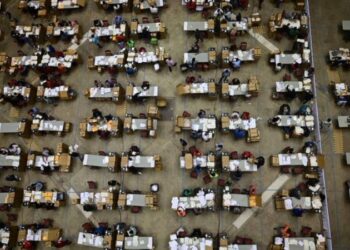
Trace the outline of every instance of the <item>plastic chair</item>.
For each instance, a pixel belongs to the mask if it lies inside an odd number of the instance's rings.
[[[155,23],[161,22],[160,21],[160,17],[157,15],[153,17]]]
[[[93,181],[87,181],[87,182],[89,189],[97,189],[97,182]]]
[[[233,159],[239,159],[239,156],[237,151],[232,151],[230,154],[230,158]]]
[[[247,42],[241,42],[240,46],[240,50],[245,51],[247,50]]]
[[[236,188],[233,188],[231,192],[234,194],[240,194],[241,193],[240,189]]]
[[[212,182],[212,179],[209,175],[205,175],[203,178],[203,180],[205,184],[210,184],[208,183]]]
[[[134,206],[131,208],[131,213],[136,213],[134,214],[139,213],[140,213],[142,209],[140,208],[142,207]]]
[[[150,41],[150,44],[155,46],[158,45],[158,39],[156,37],[152,37]]]
[[[192,170],[190,174],[190,177],[194,179],[197,179],[198,177],[198,175],[196,171],[194,170]]]
[[[149,23],[149,18],[147,17],[142,17],[142,23]]]
[[[127,47],[130,49],[135,47],[135,41],[133,40],[128,40],[127,43]]]
[[[282,166],[284,167],[281,167],[281,172],[287,174],[291,173],[290,172],[290,167],[286,166]]]
[[[143,53],[147,52],[146,48],[142,47],[139,48],[139,53]]]
[[[312,232],[312,228],[307,226],[302,226],[301,233],[302,236],[305,237],[310,237]]]
[[[184,110],[182,116],[185,117],[191,117],[191,114],[189,112],[185,111]]]
[[[243,112],[241,116],[241,119],[245,120],[249,120],[250,118],[250,113],[248,112]]]
[[[218,179],[218,182],[217,183],[219,187],[225,187],[226,181],[225,179]]]

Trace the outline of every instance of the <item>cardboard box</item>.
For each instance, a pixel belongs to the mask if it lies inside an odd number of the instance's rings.
[[[131,97],[133,96],[133,90],[134,86],[130,85],[129,84],[126,88],[126,96]]]
[[[279,165],[278,155],[272,155],[271,158],[271,165],[275,167],[278,167]]]
[[[124,193],[120,193],[118,197],[118,201],[117,203],[119,207],[125,207],[126,205],[126,194]]]
[[[209,94],[216,94],[216,87],[215,82],[209,82],[208,87]]]
[[[230,118],[227,116],[222,116],[221,119],[221,124],[223,129],[227,129],[229,128]]]
[[[37,97],[43,97],[44,95],[44,87],[42,86],[38,86],[37,89]]]
[[[126,167],[124,168],[128,167],[128,163],[129,159],[128,161],[128,156],[122,156],[121,161],[121,167]]]
[[[222,85],[221,91],[223,96],[229,96],[229,84],[226,82],[225,81]]]
[[[222,247],[227,247],[228,245],[228,239],[221,238],[220,241],[220,242],[219,246]]]
[[[193,159],[191,154],[190,153],[186,153],[184,159],[185,157],[185,169],[189,170],[193,168]]]
[[[223,155],[222,158],[222,167],[225,168],[229,168],[229,165],[230,159],[228,155]]]

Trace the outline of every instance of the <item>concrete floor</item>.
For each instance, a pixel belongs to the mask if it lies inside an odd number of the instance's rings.
[[[79,137],[79,122],[91,114],[91,109],[97,108],[106,113],[122,115],[126,110],[135,114],[145,111],[146,107],[129,103],[125,106],[91,101],[83,95],[83,90],[92,85],[95,79],[107,80],[110,75],[88,70],[86,62],[89,55],[103,54],[105,49],[117,50],[113,43],[105,44],[102,50],[87,42],[81,45],[78,50],[81,57],[81,64],[63,78],[66,82],[79,92],[78,98],[72,102],[62,102],[56,107],[40,103],[34,105],[54,116],[73,123],[73,131],[62,138],[50,135],[43,137],[32,136],[29,140],[13,136],[1,136],[1,146],[6,146],[11,142],[18,142],[29,150],[39,150],[44,146],[55,148],[57,144],[62,141],[68,144],[79,144],[81,153],[93,153],[100,150],[121,152],[128,149],[132,144],[137,144],[145,154],[160,154],[165,167],[162,172],[145,171],[142,176],[124,175],[124,185],[127,189],[134,190],[148,191],[150,183],[157,182],[161,185],[160,198],[160,210],[156,211],[145,210],[140,214],[132,214],[128,211],[102,211],[93,213],[95,221],[106,221],[113,225],[119,221],[137,225],[143,234],[155,237],[156,249],[167,249],[169,235],[182,226],[189,230],[200,227],[203,231],[215,234],[225,232],[233,239],[237,235],[250,237],[257,243],[260,249],[266,249],[272,240],[274,227],[287,223],[292,225],[293,229],[299,231],[302,225],[308,225],[317,231],[321,231],[321,216],[314,214],[307,214],[301,218],[292,217],[290,212],[276,212],[272,200],[261,209],[240,229],[235,228],[232,224],[238,216],[222,210],[197,216],[190,215],[181,219],[170,208],[171,197],[179,195],[184,188],[204,186],[202,179],[194,180],[179,168],[178,158],[181,152],[179,138],[184,138],[204,151],[215,149],[215,143],[222,142],[225,150],[242,152],[248,149],[257,155],[263,155],[266,159],[288,145],[298,149],[303,145],[303,141],[296,139],[284,141],[281,130],[267,127],[267,120],[275,114],[283,101],[271,101],[271,91],[275,81],[280,80],[285,72],[275,74],[267,62],[269,51],[248,34],[239,38],[237,42],[247,41],[249,47],[261,47],[264,53],[258,63],[243,65],[240,71],[234,73],[230,76],[245,80],[252,75],[257,76],[261,84],[261,95],[248,101],[240,100],[234,103],[226,102],[219,99],[212,101],[203,98],[175,97],[175,86],[187,77],[177,69],[171,74],[165,67],[160,73],[155,73],[151,66],[143,66],[136,76],[128,79],[125,74],[118,75],[118,80],[125,86],[130,80],[138,83],[147,80],[160,86],[160,95],[170,99],[169,119],[161,121],[157,139],[141,139],[139,134],[125,135],[121,138],[102,141],[97,138],[83,139]],[[257,123],[263,137],[259,143],[249,144],[242,140],[238,141],[229,136],[217,133],[214,140],[208,143],[191,141],[188,133],[177,134],[173,132],[175,116],[185,110],[195,114],[201,108],[219,116],[221,112],[240,111],[248,111],[254,116],[262,119]],[[328,49],[347,45],[341,40],[341,35],[335,32],[337,24],[345,18],[350,5],[349,1],[339,0],[333,7],[325,0],[312,0],[311,5],[313,35],[319,95],[320,118],[334,117],[339,113],[349,113],[346,109],[337,109],[328,90],[327,68],[324,57]],[[326,168],[331,220],[335,249],[349,249],[349,230],[345,224],[349,219],[343,182],[350,175],[341,164],[341,156],[332,152],[332,132],[323,135],[324,149],[329,164]],[[37,180],[43,180],[51,187],[56,187],[62,190],[72,188],[77,192],[87,191],[86,180],[97,180],[100,190],[107,186],[107,180],[115,178],[120,181],[121,173],[113,174],[103,170],[92,170],[83,167],[77,160],[73,166],[73,172],[68,174],[54,173],[50,177],[42,176],[39,172],[29,171],[21,173],[23,180],[19,185],[24,187]],[[180,1],[168,0],[169,8],[162,10],[160,16],[170,32],[165,40],[161,40],[160,45],[168,49],[175,60],[181,62],[184,50],[189,49],[195,37],[183,32],[183,22],[187,20],[201,20],[200,13],[190,14],[180,5]],[[26,208],[14,209],[19,215],[18,223],[30,223],[46,217],[55,218],[55,225],[64,229],[64,235],[75,242],[81,225],[87,220],[77,208],[68,202],[67,206],[54,211],[38,210]],[[270,167],[268,163],[257,173],[247,175],[233,185],[244,189],[255,183],[260,194],[279,176],[279,171]],[[88,1],[86,8],[82,11],[60,14],[60,18],[77,19],[82,26],[84,32],[88,31],[93,19],[100,18],[113,19],[115,13],[108,13],[98,8],[93,1]],[[14,56],[19,48],[10,37],[7,19],[1,16],[0,23],[1,29],[5,30],[5,39],[0,42],[0,50]],[[8,104],[0,106],[0,121],[15,121],[27,116],[26,112],[30,107],[21,109],[18,118],[8,116],[12,107]],[[7,8],[19,19],[19,23],[32,23],[30,15],[20,13],[16,6],[18,1],[7,1]],[[264,27],[258,30],[262,35],[266,35],[266,24],[271,13],[278,11],[269,1],[265,1],[262,13]],[[213,38],[204,42],[202,50],[215,46],[220,52],[222,47],[228,44],[228,40],[223,38]],[[221,77],[221,69],[200,73],[204,79]],[[285,38],[280,42],[272,42],[282,50],[288,50],[293,42]],[[291,188],[298,184],[302,178],[292,176],[284,187]],[[250,15],[257,4],[253,2],[247,11],[242,12],[243,16]],[[13,171],[4,171],[1,175],[1,184],[7,184],[4,178]],[[348,72],[339,71],[342,80],[347,80],[349,76]],[[134,13],[122,13],[126,20],[130,21]],[[10,77],[1,72],[0,79],[5,83]],[[37,75],[31,72],[27,79],[35,82]],[[75,244],[66,249],[89,249]],[[291,104],[293,110],[297,110],[300,104],[297,100]],[[284,5],[285,9],[294,10],[294,5],[289,3]],[[70,45],[59,42],[56,46],[61,49]],[[34,22],[48,23],[50,19],[38,19]],[[21,50],[30,53],[31,48],[26,45]],[[150,47],[141,41],[136,46]],[[207,187],[216,187],[214,182]],[[4,220],[4,214],[0,214],[0,219]],[[325,15],[330,21],[325,21]]]

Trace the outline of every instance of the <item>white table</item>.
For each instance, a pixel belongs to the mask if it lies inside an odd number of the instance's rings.
[[[142,87],[140,86],[134,86],[133,89],[133,96],[137,94],[138,94],[138,97],[157,97],[158,95],[158,90],[159,90],[158,86],[151,86],[146,90],[142,89]]]
[[[343,20],[342,23],[342,27],[343,31],[350,31],[350,20]]]
[[[255,59],[254,49],[251,49],[246,51],[238,50],[234,51],[230,51],[229,56],[229,61],[235,61],[233,60],[238,59],[243,62],[244,61],[254,61]]]
[[[139,156],[129,156],[128,165],[128,167],[130,167],[132,166],[136,168],[155,168],[155,160],[154,156],[143,156],[137,155]]]
[[[4,134],[9,133],[18,133],[22,123],[20,122],[15,122],[11,123],[0,123],[0,133]]]
[[[3,167],[12,167],[16,169],[18,169],[20,165],[21,156],[19,155],[4,155],[0,154],[0,168]]]
[[[209,61],[209,56],[208,52],[204,52],[200,53],[184,53],[184,63],[191,63],[193,58],[195,58],[195,62],[198,63],[208,63]]]
[[[197,31],[195,30],[203,31],[207,31],[208,29],[208,22],[206,21],[185,21],[184,24],[184,31]]]
[[[124,54],[118,54],[120,55],[106,56],[96,56],[94,59],[94,66],[111,66],[109,67],[116,66],[120,66],[123,64],[124,60]]]
[[[77,244],[79,245],[90,246],[92,247],[104,249],[105,248],[108,246],[108,242],[106,241],[105,240],[103,236],[100,236],[93,234],[81,232],[79,232],[79,234]]]
[[[144,237],[138,236],[135,236],[131,237],[125,237],[124,242],[124,249],[127,250],[150,250],[154,249],[153,246],[153,238],[151,237]]]

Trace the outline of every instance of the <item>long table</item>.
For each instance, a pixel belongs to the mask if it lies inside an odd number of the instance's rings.
[[[25,98],[29,99],[31,94],[31,87],[19,86],[10,87],[8,86],[4,86],[3,93],[6,96],[12,96],[21,95]]]
[[[115,136],[116,137],[121,135],[121,127],[122,123],[120,119],[117,117],[113,117],[113,119],[108,121],[106,119],[100,120],[95,119],[93,118],[87,119],[81,122],[80,125],[80,135],[85,138],[88,134],[97,133],[100,131],[107,131],[111,133],[111,136]]]
[[[40,229],[35,232],[32,229],[28,228],[26,229],[20,229],[18,233],[18,242],[22,242],[26,240],[29,241],[33,241],[37,242],[44,241],[42,242],[57,241],[61,236],[62,230],[58,228],[48,228]]]
[[[4,155],[0,154],[0,168],[3,167],[13,167],[14,169],[18,169],[20,167],[21,163],[21,155]]]
[[[220,250],[258,250],[258,246],[255,244],[248,244],[250,245],[246,244],[242,245],[243,244],[231,244],[226,247],[224,247],[220,246]]]
[[[297,153],[293,154],[283,154],[273,155],[272,158],[272,165],[275,166],[282,166],[301,167],[323,167],[324,162],[324,156],[322,155],[308,155],[304,153]]]
[[[4,134],[11,133],[24,133],[24,132],[26,128],[29,123],[25,122],[13,122],[9,123],[0,123],[0,133]]]
[[[124,242],[124,249],[127,250],[150,250],[154,249],[153,242],[153,238],[151,237],[134,236],[132,237],[125,237]]]
[[[315,129],[314,128],[314,116],[310,115],[303,116],[299,115],[278,115],[274,117],[276,117],[280,118],[276,125],[279,127],[291,127],[295,126],[302,127],[307,127],[311,130]]]
[[[83,161],[83,166],[97,167],[102,168],[107,168],[111,171],[113,172],[116,170],[117,166],[117,157],[115,156],[106,156],[100,155],[84,154]]]
[[[33,36],[36,37],[40,36],[41,28],[41,26],[40,25],[26,26],[17,25],[15,28],[15,29],[20,35],[24,35],[25,37],[29,37]]]
[[[80,204],[84,205],[85,204],[93,204],[97,205],[98,208],[102,208],[111,209],[115,206],[116,202],[116,197],[115,193],[107,191],[103,191],[95,193],[93,192],[84,192],[80,193]]]
[[[157,197],[155,194],[138,194],[128,193],[126,196],[126,206],[148,207],[152,208],[158,205],[156,203]]]
[[[55,207],[58,207],[62,205],[65,194],[64,192],[59,192],[53,191],[55,192],[39,191],[32,191],[24,190],[23,193],[23,203],[31,203],[50,204],[54,204]]]
[[[145,90],[140,86],[138,86],[128,85],[126,89],[126,95],[127,99],[131,100],[133,97],[137,95],[139,97],[157,97],[159,94],[159,87],[154,85],[155,86],[150,86],[149,88]]]
[[[126,169],[130,167],[141,168],[154,168],[156,167],[156,163],[158,156],[142,156],[138,155],[136,156],[123,156],[122,159],[122,164],[121,164],[123,169],[128,170]]]
[[[181,117],[177,117],[177,126],[178,126],[182,129],[186,130],[199,131],[199,130],[203,131],[203,132],[216,130],[216,118],[214,117],[202,118],[196,117],[198,118],[191,118],[183,117],[179,116]]]
[[[185,21],[184,24],[184,31],[196,31],[196,30],[200,31],[204,31],[213,30],[214,28],[214,26],[208,21]]]
[[[36,66],[38,63],[38,56],[22,56],[20,57],[12,57],[11,60],[11,65],[12,67],[21,66]]]
[[[73,9],[77,9],[85,6],[85,0],[51,0],[51,4],[52,8],[56,8],[59,10]]]
[[[16,192],[0,192],[0,204],[3,205],[7,205],[5,204],[9,205],[14,204],[16,196]]]
[[[312,91],[311,79],[306,79],[303,81],[276,81],[276,92],[282,93],[286,93],[288,90],[298,92],[308,91]]]
[[[338,116],[337,119],[338,123],[338,127],[341,128],[349,128],[350,126],[350,116]]]
[[[191,63],[194,57],[196,63],[209,63],[209,53],[207,52],[203,52],[199,53],[184,53],[184,63]]]
[[[32,122],[32,128],[33,130],[33,125],[38,126],[38,131],[57,132],[62,132],[64,131],[65,123],[64,121],[52,120],[46,120],[34,119]]]
[[[111,249],[113,242],[112,236],[110,235],[106,235],[102,236],[94,234],[82,232],[79,232],[77,243],[79,245],[87,246],[92,247],[103,249]]]
[[[55,170],[56,167],[60,167],[56,164],[55,160],[55,156],[53,155],[47,156],[32,154],[31,153],[28,157],[27,162],[27,167],[30,168],[35,167],[33,168],[38,168],[43,170],[44,167],[49,167],[52,169],[50,170]]]
[[[209,250],[213,249],[214,245],[214,243],[213,239],[208,237],[208,238],[203,237],[199,238],[195,237],[194,238],[190,237],[175,237],[169,241],[169,249],[171,250],[188,249]]]
[[[282,53],[280,54],[276,54],[275,57],[275,64],[288,65],[297,64],[301,64],[302,62],[302,58],[301,54],[296,53],[292,54],[286,54]]]
[[[322,204],[320,196],[313,196],[309,197],[300,197],[300,199],[293,197],[283,197],[284,207],[287,210],[291,210],[295,208],[300,208],[306,210],[316,209],[320,209],[322,208]]]
[[[173,210],[177,210],[180,208],[185,209],[183,210],[191,209],[212,208],[216,207],[215,206],[215,193],[213,192],[208,192],[201,190],[194,196],[190,197],[173,197],[171,203],[171,207]]]
[[[275,237],[274,241],[274,245],[283,247],[283,249],[296,250],[315,250],[316,248],[316,243],[314,238],[310,237],[291,237],[287,238]]]
[[[150,9],[151,5],[150,4],[147,0],[141,2],[141,0],[133,0],[133,3],[134,7],[140,10],[146,10]],[[166,2],[165,0],[155,0],[155,5],[157,8],[162,7],[164,7]]]
[[[67,54],[62,57],[51,57],[50,55],[46,54],[44,54],[38,66],[40,67],[49,66],[47,67],[57,68],[60,66],[62,66],[67,69],[72,68],[74,62],[78,60],[78,54]]]
[[[229,159],[229,156],[227,155],[223,155],[222,158],[222,166],[224,171],[231,171],[233,172],[238,170],[238,169],[243,172],[254,172],[258,171],[258,168],[256,164],[254,163],[253,163],[247,159]]]
[[[345,31],[350,31],[350,20],[343,20],[342,23],[342,30]]]
[[[52,36],[57,37],[63,35],[61,34],[65,34],[69,36],[73,36],[78,34],[80,26],[78,25],[61,26],[57,25],[51,26],[49,25],[47,28],[46,36]]]
[[[192,156],[192,154],[190,153],[186,153],[185,156],[181,156],[180,159],[180,168],[191,169],[197,166],[199,166],[202,168],[215,168],[215,155],[213,154],[198,156]]]
[[[243,62],[246,61],[255,61],[255,49],[251,49],[244,51],[240,50],[230,51],[229,54],[228,60],[231,61],[235,61],[233,60],[238,59]]]
[[[224,116],[224,114],[221,118],[222,128],[231,130],[242,129],[248,131],[248,130],[257,128],[256,121],[256,119],[255,118],[251,118],[243,120],[244,119],[239,118],[237,119],[231,118],[228,116]]]
[[[124,35],[125,37],[126,33],[127,25],[125,24],[121,24],[120,27],[115,26],[117,25],[112,25],[100,27],[91,27],[89,31],[89,37],[91,37],[91,35],[94,35],[98,37],[110,37],[120,35]]]
[[[222,203],[223,207],[227,208],[234,207],[241,207],[245,208],[258,207],[262,205],[261,196],[259,195],[239,194],[226,192],[224,191],[223,195],[223,199]]]
[[[210,81],[208,82],[196,82],[188,84],[181,84],[177,85],[176,90],[177,90],[177,94],[182,95],[188,95],[186,94],[193,95],[202,94],[215,95],[216,93],[216,86],[214,81]]]
[[[245,17],[242,21],[229,21],[225,24],[222,24],[221,22],[221,31],[226,32],[228,32],[234,28],[238,30],[236,31],[248,31],[248,21]]]
[[[164,23],[160,22],[155,22],[157,23],[139,23],[137,27],[137,33],[142,33],[143,29],[147,28],[146,29],[151,33],[165,32],[165,27]]]
[[[95,66],[102,66],[111,67],[115,66],[122,67],[125,59],[125,55],[123,54],[115,54],[117,55],[107,56],[98,56],[94,57],[93,64]]]

